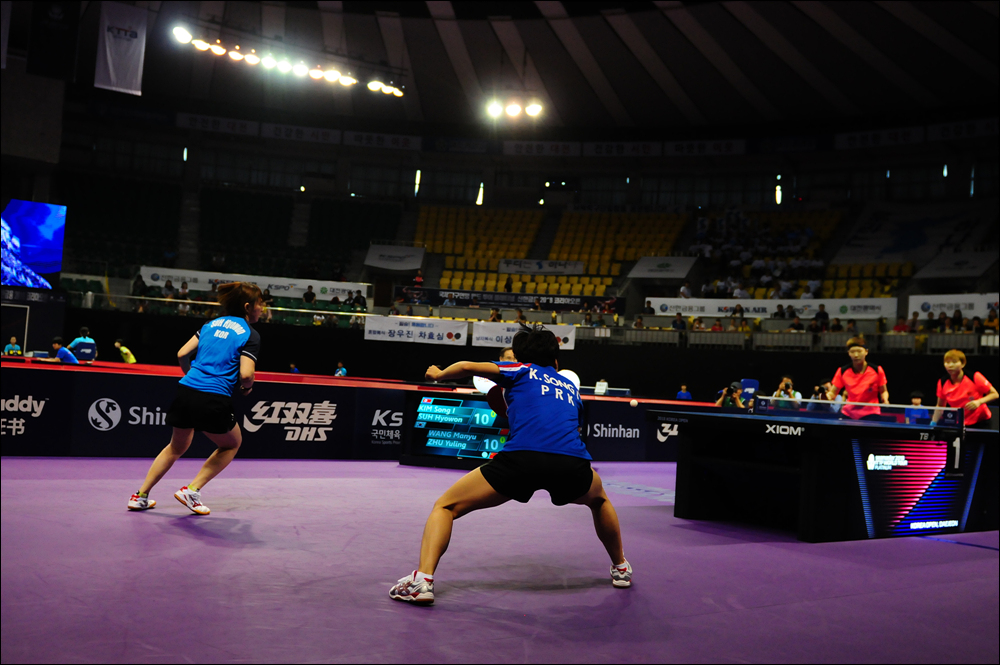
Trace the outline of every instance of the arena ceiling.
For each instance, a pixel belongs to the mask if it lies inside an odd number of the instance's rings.
[[[998,1],[939,1],[601,2],[244,2],[218,1],[134,2],[152,11],[143,94],[349,118],[391,126],[482,126],[490,121],[484,109],[492,97],[522,93],[539,97],[546,110],[533,122],[555,132],[578,129],[691,131],[704,126],[792,123],[869,117],[904,118],[944,109],[973,109],[996,113],[998,82]],[[183,23],[226,42],[280,50],[355,68],[362,83],[349,90],[308,80],[272,80],[262,71],[187,48],[170,37],[173,26]],[[402,99],[365,90],[366,76],[385,72],[406,89]]]

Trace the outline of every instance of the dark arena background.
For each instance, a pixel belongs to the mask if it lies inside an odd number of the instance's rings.
[[[2,491],[2,662],[989,662],[1000,660],[998,381],[1000,214],[998,183],[998,1],[366,2],[14,2],[2,1]],[[563,389],[582,403],[580,433],[617,513],[633,578],[628,590],[611,586],[606,555],[582,506],[552,506],[546,493],[462,517],[436,573],[434,605],[414,608],[388,597],[393,582],[414,570],[427,514],[451,484],[503,451],[512,427],[487,383],[425,380],[428,366],[497,360],[523,324],[542,325],[559,339]],[[232,399],[243,441],[235,460],[203,490],[208,516],[170,499],[217,447],[202,433],[150,494],[155,510],[126,510],[154,458],[172,438],[166,416],[178,393],[180,347],[221,313],[217,288],[233,281],[256,283],[264,293],[253,392]],[[871,412],[829,381],[855,372],[848,350],[864,346],[868,369],[886,375],[887,403]],[[963,376],[946,374],[945,354],[964,360]]]

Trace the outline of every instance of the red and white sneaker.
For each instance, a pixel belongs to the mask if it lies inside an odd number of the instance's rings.
[[[433,578],[425,578],[416,582],[416,578],[417,570],[411,574],[398,580],[397,584],[392,587],[389,592],[390,597],[396,600],[424,605],[431,605],[434,601],[433,582]]]
[[[632,569],[627,559],[622,565],[612,565],[610,570],[613,586],[620,588],[628,588],[631,584]]]
[[[129,510],[138,511],[147,510],[152,508],[156,505],[156,501],[147,497],[141,497],[137,492],[130,497],[127,506]]]
[[[188,507],[193,512],[200,515],[206,515],[210,514],[210,509],[201,502],[200,491],[192,490],[185,486],[173,494],[177,500]]]

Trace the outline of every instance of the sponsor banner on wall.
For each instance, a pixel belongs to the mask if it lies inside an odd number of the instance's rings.
[[[466,346],[468,325],[465,321],[458,321],[424,318],[370,316],[366,318],[365,333],[365,340],[408,342],[462,346]]]
[[[697,261],[697,257],[650,257],[646,256],[639,259],[629,273],[628,278],[647,278],[680,279],[685,277]]]
[[[934,258],[914,275],[914,279],[929,279],[963,277],[977,277],[986,272],[998,259],[998,255],[991,252],[964,252],[941,254]]]
[[[790,305],[795,307],[796,314],[803,319],[812,319],[822,303],[830,317],[865,319],[877,319],[883,317],[893,321],[896,317],[897,303],[896,298],[817,299],[772,300],[703,299],[699,298],[646,298],[659,316],[672,315],[679,313],[686,317],[721,317],[730,316],[734,311],[737,304],[741,305],[747,318],[766,318],[775,312],[779,303],[786,310]]]
[[[530,156],[575,157],[581,155],[581,144],[576,142],[542,141],[503,141],[503,155]]]
[[[996,136],[998,132],[998,118],[989,118],[932,125],[927,127],[927,138],[928,142],[971,138],[976,138],[988,136]]]
[[[668,141],[664,143],[664,156],[672,157],[741,155],[746,153],[746,141],[741,139],[732,139],[728,140],[688,141]]]
[[[274,138],[288,140],[332,144],[340,144],[342,136],[340,130],[324,128],[308,127],[271,123],[260,123],[260,137],[265,138]]]
[[[560,261],[517,259],[501,259],[499,263],[499,273],[542,275],[583,275],[586,271],[586,266],[584,262],[578,261]]]
[[[919,312],[925,319],[928,312],[936,314],[943,312],[951,318],[955,310],[961,310],[963,317],[971,318],[978,316],[985,321],[991,309],[1000,313],[1000,293],[992,293],[938,294],[932,295],[910,295],[908,301],[908,314],[912,312]]]
[[[473,329],[472,346],[501,347],[511,346],[514,337],[521,329],[518,323],[488,322],[474,322]],[[551,331],[559,340],[561,350],[575,350],[576,327],[571,325],[553,324],[544,324],[545,329]]]
[[[101,10],[94,84],[95,87],[141,96],[147,21],[147,11],[145,7],[138,7],[116,2],[101,2]]]
[[[421,151],[422,140],[421,136],[415,136],[351,131],[343,133],[343,144],[352,146]]]
[[[179,288],[182,282],[187,282],[190,291],[211,291],[213,285],[239,281],[251,282],[259,286],[262,290],[269,289],[273,297],[301,297],[311,285],[318,299],[330,299],[335,296],[342,298],[359,290],[366,296],[370,296],[367,284],[316,280],[299,280],[287,278],[206,271],[199,271],[150,266],[141,266],[140,273],[148,286],[162,286],[169,280],[175,288]]]
[[[901,128],[836,134],[834,138],[834,147],[838,150],[881,147],[924,143],[925,129],[921,126]]]
[[[287,383],[257,382],[250,396],[240,398],[236,410],[238,421],[244,433],[244,442],[240,450],[246,449],[250,456],[262,458],[280,458],[285,457],[329,459],[350,459],[354,457],[355,411],[355,389]]]
[[[582,150],[583,156],[594,157],[628,157],[661,156],[663,144],[658,141],[641,141],[639,142],[593,142],[583,143]]]
[[[423,262],[426,248],[389,245],[370,245],[364,263],[369,266],[386,269],[403,271],[421,269]]]
[[[186,113],[178,113],[176,119],[176,126],[180,128],[248,136],[259,136],[259,122]]]
[[[630,408],[625,402],[596,402],[586,402],[586,422],[583,433],[583,438],[588,450],[594,459],[614,461],[636,461],[645,460],[649,425],[645,417],[645,408]],[[574,370],[581,374],[581,378],[585,383],[589,380],[596,381],[599,377],[586,378],[580,368]]]
[[[354,454],[354,459],[371,459],[394,460],[399,459],[404,428],[404,419],[406,391],[386,389],[365,389],[356,391]]]
[[[474,297],[481,308],[520,309],[529,310],[537,297],[542,309],[548,311],[579,311],[585,306],[591,311],[595,306],[602,309],[606,306],[612,311],[623,314],[626,301],[623,297],[568,296],[545,294],[514,293],[481,291],[463,291],[448,289],[418,288],[397,286],[394,293],[394,299],[398,302],[440,306],[449,294],[459,307],[469,307]]]
[[[70,442],[71,422],[67,415],[72,411],[72,372],[54,370],[44,371],[8,366],[3,369],[3,380],[0,384],[0,439],[3,455],[19,454],[67,456],[71,454]]]

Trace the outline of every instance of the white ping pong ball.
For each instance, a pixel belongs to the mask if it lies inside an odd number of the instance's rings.
[[[638,402],[636,399],[632,399],[630,402],[630,406],[632,407],[636,407],[638,406]]]

